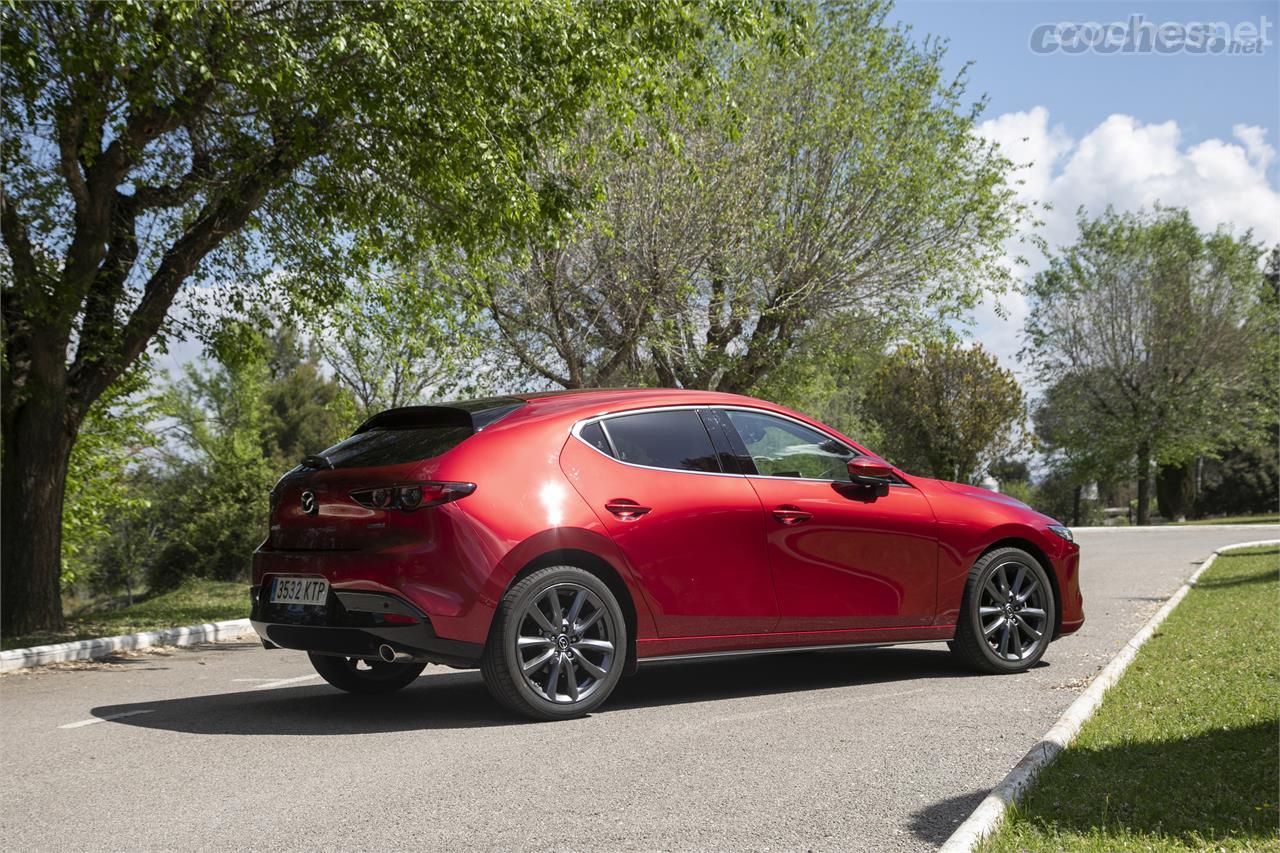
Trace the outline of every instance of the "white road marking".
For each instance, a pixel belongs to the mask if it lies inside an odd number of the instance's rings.
[[[59,726],[60,729],[73,729],[91,725],[121,718],[144,714],[153,712],[154,709],[139,709],[111,714],[100,717]]]
[[[320,678],[318,673],[309,675],[286,679],[278,680],[252,686],[247,690],[260,690],[276,688]]]

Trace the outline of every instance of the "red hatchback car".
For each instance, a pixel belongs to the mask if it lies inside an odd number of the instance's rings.
[[[1066,528],[1013,499],[983,489],[906,474],[827,426],[772,403],[730,394],[668,390],[600,390],[513,396],[390,410],[371,418],[350,437],[290,470],[272,491],[269,538],[254,555],[253,624],[266,646],[306,650],[319,674],[336,687],[359,693],[384,693],[409,685],[428,663],[480,668],[493,697],[514,711],[545,720],[571,717],[594,710],[639,662],[863,645],[948,641],[954,653],[986,673],[1020,672],[1037,663],[1051,640],[1078,629],[1083,622],[1077,548]]]

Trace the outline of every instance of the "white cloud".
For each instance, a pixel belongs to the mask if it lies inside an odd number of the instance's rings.
[[[1233,127],[1233,140],[1210,139],[1193,145],[1185,145],[1177,122],[1144,124],[1130,115],[1113,114],[1079,139],[1074,139],[1059,125],[1052,125],[1047,108],[1039,105],[1028,111],[1002,114],[979,125],[979,135],[997,143],[1008,158],[1020,165],[1018,191],[1020,199],[1052,206],[1042,214],[1041,234],[1052,251],[1075,242],[1077,209],[1083,207],[1088,215],[1099,215],[1109,205],[1122,212],[1160,205],[1186,207],[1197,226],[1208,231],[1224,224],[1237,234],[1251,228],[1254,237],[1268,244],[1280,243],[1280,189],[1266,174],[1276,155],[1265,128],[1240,124]],[[975,337],[1014,369],[1027,307],[1022,295],[1010,295],[1001,301],[1007,318],[1000,318],[990,303],[975,311]],[[1020,247],[1030,266],[1022,272],[1028,276],[1045,267],[1046,259],[1028,245]]]

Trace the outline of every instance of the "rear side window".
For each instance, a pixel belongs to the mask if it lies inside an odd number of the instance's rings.
[[[619,460],[633,464],[658,468],[719,473],[720,469],[711,441],[696,412],[692,410],[674,410],[676,411],[641,413],[610,418],[603,423]]]
[[[321,452],[334,468],[349,468],[392,465],[428,459],[446,453],[474,433],[470,426],[437,425],[436,426],[374,427],[358,433]]]
[[[579,432],[579,436],[587,443],[601,452],[610,456],[614,455],[611,447],[600,423],[596,422],[583,426]]]

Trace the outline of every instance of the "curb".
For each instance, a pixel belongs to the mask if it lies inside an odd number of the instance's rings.
[[[145,632],[4,651],[0,653],[0,673],[63,661],[86,660],[101,658],[118,651],[141,649],[156,646],[186,646],[235,638],[253,632],[249,619],[238,619]]]
[[[1081,727],[1096,711],[1105,693],[1121,676],[1135,657],[1139,649],[1151,636],[1219,555],[1234,550],[1262,546],[1280,545],[1280,538],[1232,544],[1215,550],[1209,557],[1126,644],[1061,716],[1055,724],[986,797],[940,848],[939,853],[969,853],[984,839],[1000,827],[1010,806],[1015,805],[1035,783],[1039,776],[1075,738]]]

